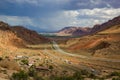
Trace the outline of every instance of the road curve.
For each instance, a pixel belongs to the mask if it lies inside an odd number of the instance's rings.
[[[52,41],[53,48],[58,52],[62,54],[63,54],[71,56],[78,57],[86,59],[96,60],[100,61],[111,62],[120,62],[120,60],[110,59],[104,58],[100,58],[96,57],[98,58],[94,57],[89,57],[81,55],[69,53],[64,51],[61,49],[60,48],[56,42],[54,41]]]

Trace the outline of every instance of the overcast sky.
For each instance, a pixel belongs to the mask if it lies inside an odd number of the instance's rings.
[[[120,15],[120,0],[0,0],[0,20],[8,23],[11,25],[22,25],[28,28],[33,29],[39,31],[53,31],[58,30],[64,27],[69,26],[74,26],[87,27],[91,27],[95,24],[99,24],[104,22],[117,16]]]

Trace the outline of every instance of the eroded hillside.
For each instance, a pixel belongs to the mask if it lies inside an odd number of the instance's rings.
[[[91,34],[91,33],[89,35],[78,38],[69,39],[65,44],[65,45],[61,47],[67,48],[65,49],[72,52],[74,52],[80,53],[81,50],[86,51],[89,53],[91,53],[91,55],[99,57],[106,57],[118,59],[120,58],[120,16],[117,17],[107,22],[97,26],[98,27],[93,27],[92,31],[90,31],[95,34]]]
[[[23,40],[18,37],[17,36],[11,29],[9,25],[7,23],[1,22],[0,23],[0,47],[2,48],[6,48],[6,50],[9,46],[9,48],[13,48],[17,47],[15,48],[20,47],[25,47],[25,44]]]

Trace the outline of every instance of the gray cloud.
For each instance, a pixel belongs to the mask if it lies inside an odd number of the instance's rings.
[[[51,8],[49,7],[53,8],[57,8],[65,10],[71,10],[82,9],[86,9],[101,8],[105,8],[106,7],[111,8],[109,7],[115,8],[119,8],[120,6],[119,0],[5,0],[5,2],[15,3],[16,5],[16,3],[19,4],[27,4],[37,6],[46,8],[45,7]]]
[[[0,18],[2,20],[9,23],[9,24],[14,25],[20,25],[31,26],[29,27],[35,30],[39,30],[38,29],[45,31],[53,31],[58,30],[66,26],[79,26],[83,27],[87,26],[92,27],[93,25],[102,23],[115,17],[119,15],[120,11],[120,8],[114,9],[116,8],[95,8],[93,9],[82,9],[76,10],[62,11],[56,12],[54,15],[46,17],[38,18],[27,17],[11,16],[1,15]]]
[[[32,29],[36,30],[47,31],[51,31],[58,30],[66,26],[91,26],[91,27],[95,24],[99,24],[104,22],[114,17],[119,15],[120,11],[120,5],[119,0],[1,0],[0,3],[0,20],[7,22],[12,25],[21,25],[26,26]]]
[[[109,7],[115,8],[119,8],[120,6],[119,0],[70,0],[69,5],[68,3],[66,7],[65,5],[65,9],[67,10],[71,10],[82,9],[87,9],[100,8],[106,8],[104,7],[111,8]]]

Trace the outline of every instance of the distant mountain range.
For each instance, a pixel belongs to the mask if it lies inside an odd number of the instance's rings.
[[[58,31],[56,34],[60,36],[74,36],[81,35],[85,35],[90,32],[91,28],[87,27],[81,27],[69,26],[71,27],[66,27]]]
[[[110,20],[109,21],[102,24],[98,24],[94,25],[94,27],[93,28],[85,27],[76,27],[74,26],[66,27],[56,32],[57,35],[62,36],[81,36],[93,34],[97,33],[104,30],[109,29],[109,30],[109,32],[111,32],[110,30],[111,30],[113,29],[110,29],[110,28],[114,26],[114,30],[115,31],[111,31],[114,32],[117,32],[115,29],[119,30],[118,29],[120,25],[120,16],[116,17],[114,19]]]

